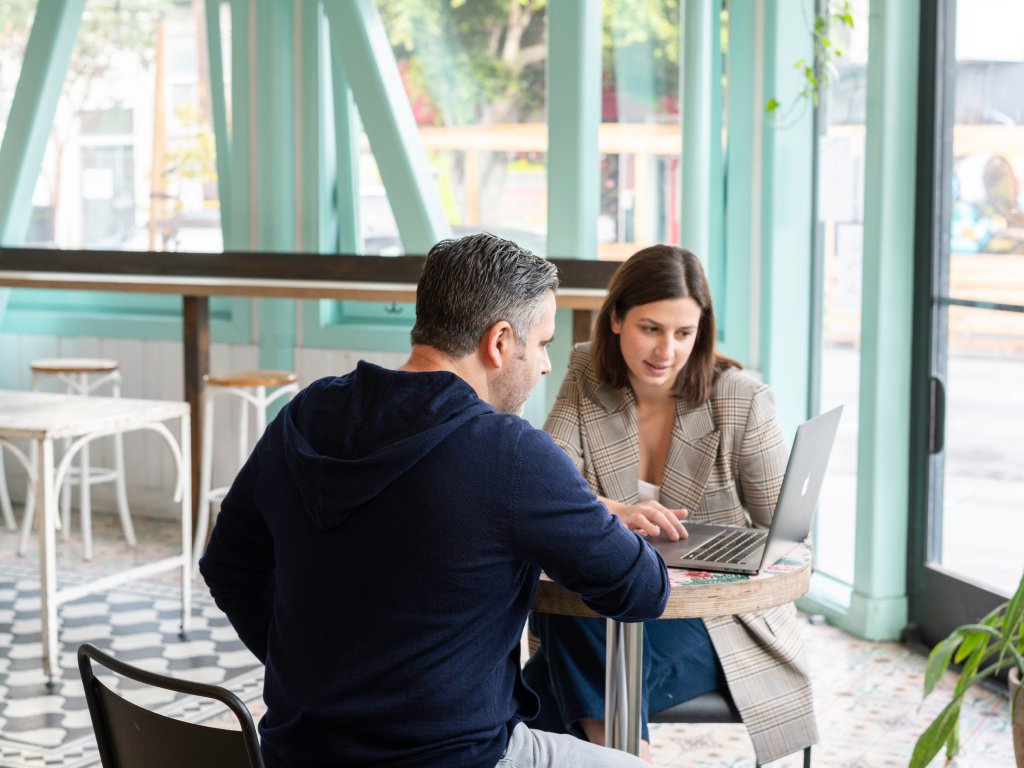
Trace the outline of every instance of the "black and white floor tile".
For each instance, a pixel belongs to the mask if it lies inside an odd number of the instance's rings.
[[[38,571],[33,550],[23,559],[14,554],[18,535],[0,531],[0,768],[94,768],[99,760],[78,672],[76,654],[79,643],[90,642],[137,666],[191,679],[216,683],[236,693],[249,707],[257,721],[262,713],[262,670],[255,658],[245,649],[198,579],[193,590],[192,627],[186,640],[179,639],[180,583],[172,572],[77,600],[60,608],[60,678],[53,691],[47,690],[41,668]],[[814,749],[814,765],[824,768],[904,768],[917,737],[942,705],[942,691],[953,687],[951,674],[940,683],[940,694],[920,703],[925,658],[895,643],[874,643],[854,638],[825,623],[803,624],[822,740]],[[58,545],[59,584],[68,585],[115,568],[155,561],[175,551],[179,534],[175,523],[135,517],[138,547],[125,547],[115,515],[94,516],[94,559],[82,561],[80,536]],[[671,768],[753,768],[753,751],[743,725],[652,725],[652,753],[655,765]],[[962,754],[952,765],[958,768],[1013,768],[1007,697],[976,688],[966,701],[961,733]],[[147,689],[123,690],[126,696],[169,715],[229,728],[232,719],[212,701],[196,709],[193,703]],[[771,768],[799,768],[799,754],[771,763]],[[940,755],[933,766],[944,765]]]
[[[129,663],[156,672],[224,686],[246,701],[259,700],[262,687],[262,667],[241,642],[201,585],[194,590],[191,627],[185,640],[180,637],[181,610],[179,588],[159,582],[141,581],[103,593],[86,596],[60,607],[60,677],[49,689],[40,664],[42,650],[38,569],[32,566],[0,563],[0,768],[40,766],[82,767],[98,765],[98,757],[77,664],[77,647],[87,641]],[[223,708],[217,703],[124,682],[118,687],[127,698],[168,715],[197,722],[221,716]],[[65,573],[58,579],[63,586],[75,583],[83,577]],[[100,674],[112,688],[117,682]]]

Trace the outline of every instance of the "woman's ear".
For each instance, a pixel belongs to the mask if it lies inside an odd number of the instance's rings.
[[[615,334],[620,334],[622,329],[622,323],[617,314],[613,309],[609,317],[610,327],[611,331]]]

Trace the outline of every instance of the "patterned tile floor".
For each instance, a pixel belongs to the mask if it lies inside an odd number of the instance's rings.
[[[177,637],[179,614],[176,574],[167,574],[73,602],[61,608],[61,679],[55,691],[46,690],[38,662],[40,650],[39,597],[35,549],[22,559],[16,555],[17,535],[0,531],[0,768],[43,766],[86,768],[98,763],[74,655],[78,642],[91,642],[141,666],[223,685],[241,695],[258,719],[262,711],[260,669],[197,581],[195,592],[194,626],[186,642]],[[863,642],[827,625],[808,621],[803,627],[814,679],[821,741],[814,749],[814,765],[826,768],[883,768],[906,765],[917,736],[943,704],[938,693],[921,705],[924,658],[897,644]],[[173,551],[177,530],[175,524],[136,517],[139,545],[134,551],[124,546],[115,516],[99,514],[94,517],[95,556],[91,564],[82,561],[80,536],[59,545],[58,567],[62,584],[70,583],[120,565],[150,561]],[[652,729],[654,763],[660,766],[696,768],[753,768],[753,753],[744,728],[738,725],[654,725]],[[1010,768],[1014,767],[1006,697],[980,689],[972,692],[962,718],[963,753],[953,765],[959,768]],[[135,699],[171,714],[227,725],[230,719],[213,710],[185,711],[179,702],[158,697],[143,701],[134,693]],[[795,768],[802,765],[799,754],[770,764],[774,768]],[[940,683],[940,691],[952,689],[952,675]]]

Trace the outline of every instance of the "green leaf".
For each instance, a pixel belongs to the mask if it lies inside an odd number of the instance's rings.
[[[985,643],[985,637],[980,633],[969,633],[957,649],[953,657],[953,662],[959,664],[970,654]]]
[[[781,104],[776,98],[772,97],[773,98],[769,98],[766,104],[765,110],[767,114],[772,114],[777,111]]]
[[[922,734],[916,743],[908,768],[925,768],[939,752],[943,745],[948,743],[957,726],[960,712],[960,699],[958,698],[949,703],[940,714]]]
[[[930,694],[949,665],[953,653],[963,640],[958,634],[954,633],[936,645],[929,655],[925,671],[924,696],[926,697]]]

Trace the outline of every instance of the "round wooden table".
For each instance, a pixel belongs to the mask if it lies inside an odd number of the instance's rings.
[[[810,547],[800,545],[766,569],[753,576],[669,568],[672,590],[661,618],[705,618],[761,611],[794,601],[808,592],[812,568]],[[609,619],[606,655],[606,744],[638,755],[640,739],[640,701],[642,669],[643,623],[622,623]],[[563,588],[542,574],[532,606],[538,612],[572,616],[601,617],[583,603],[579,595]]]

